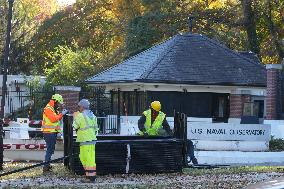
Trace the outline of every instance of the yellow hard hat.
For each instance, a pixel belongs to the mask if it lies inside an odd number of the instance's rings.
[[[63,104],[63,97],[62,96],[58,94],[54,94],[53,96],[52,94],[52,100],[58,101],[59,103]]]
[[[151,104],[151,108],[156,111],[160,111],[161,109],[161,103],[158,101],[153,101]]]

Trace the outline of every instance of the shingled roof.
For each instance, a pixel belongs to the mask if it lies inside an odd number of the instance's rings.
[[[88,79],[86,82],[90,84],[125,83],[137,82],[152,83],[192,84],[201,85],[221,85],[244,86],[266,86],[266,72],[265,67],[261,65],[256,61],[232,50],[221,44],[203,35],[186,33],[188,34],[179,34],[162,43],[152,47],[128,59],[123,62],[108,69]]]
[[[259,64],[261,64],[261,62],[257,55],[257,54],[254,53],[250,51],[239,51],[238,53],[244,56],[249,59],[250,59],[255,62]]]

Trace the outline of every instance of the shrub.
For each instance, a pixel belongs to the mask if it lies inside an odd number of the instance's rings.
[[[282,139],[276,139],[272,137],[269,143],[269,150],[272,151],[276,152],[283,151],[284,151],[284,140]]]

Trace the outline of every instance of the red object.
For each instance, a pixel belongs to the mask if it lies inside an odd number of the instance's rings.
[[[29,123],[29,125],[42,125],[42,120],[31,120]]]

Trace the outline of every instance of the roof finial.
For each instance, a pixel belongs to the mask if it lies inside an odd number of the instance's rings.
[[[193,24],[193,19],[196,18],[192,15],[189,15],[188,20],[189,24],[188,22],[189,26],[189,31],[191,34],[193,29],[193,25],[192,22]]]

